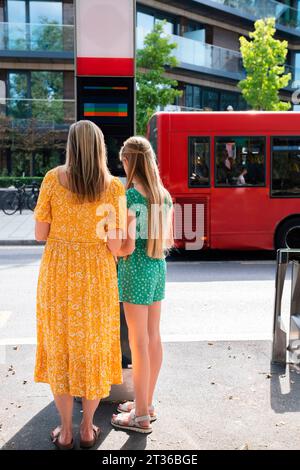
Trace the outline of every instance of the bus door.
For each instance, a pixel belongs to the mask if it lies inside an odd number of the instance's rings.
[[[175,238],[176,244],[188,250],[198,250],[203,248],[209,246],[210,220],[210,197],[211,175],[211,160],[210,156],[211,148],[211,140],[209,136],[189,136],[185,133],[177,133],[171,135],[170,170],[169,174],[170,182],[170,192],[175,198]]]

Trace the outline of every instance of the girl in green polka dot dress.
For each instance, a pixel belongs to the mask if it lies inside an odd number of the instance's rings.
[[[152,431],[151,423],[157,419],[153,404],[153,396],[162,361],[162,348],[160,333],[161,302],[165,295],[166,269],[165,253],[173,244],[173,229],[172,225],[173,213],[172,200],[170,195],[161,182],[154,152],[149,142],[144,137],[131,137],[124,144],[119,154],[127,176],[127,235],[123,242],[119,253],[118,276],[120,301],[122,301],[129,332],[129,339],[132,356],[134,390],[135,394],[135,401],[120,404],[118,408],[119,414],[112,416],[112,425],[118,428],[144,433],[148,433]]]

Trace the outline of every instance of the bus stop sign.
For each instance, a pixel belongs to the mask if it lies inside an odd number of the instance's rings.
[[[135,133],[135,0],[76,0],[76,70],[77,120],[88,119],[92,121],[100,127],[104,134],[108,153],[108,159],[110,170],[118,176],[122,173],[121,167],[118,157],[119,150],[125,140]]]

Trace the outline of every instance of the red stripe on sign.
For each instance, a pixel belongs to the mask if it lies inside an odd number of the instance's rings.
[[[77,57],[77,75],[82,76],[94,76],[134,76],[134,59],[128,58],[87,58]]]

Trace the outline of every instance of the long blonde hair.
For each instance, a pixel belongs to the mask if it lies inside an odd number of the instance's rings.
[[[123,145],[120,152],[120,157],[121,161],[126,160],[128,165],[127,176],[127,189],[133,187],[133,179],[136,178],[141,184],[145,190],[148,200],[148,227],[147,250],[147,256],[154,258],[163,258],[165,250],[172,247],[168,243],[168,237],[165,233],[169,233],[172,228],[164,226],[167,221],[169,225],[172,223],[168,216],[172,202],[170,194],[164,187],[160,177],[155,154],[151,145],[148,140],[143,137],[135,136],[126,140]],[[167,208],[167,215],[165,210]]]
[[[76,194],[81,202],[87,201],[93,202],[99,199],[102,193],[106,190],[110,175],[107,165],[107,159],[105,143],[103,134],[99,127],[92,122],[87,120],[81,120],[71,125],[69,132],[67,144],[67,154],[66,161],[69,189]]]

